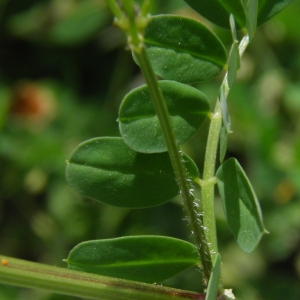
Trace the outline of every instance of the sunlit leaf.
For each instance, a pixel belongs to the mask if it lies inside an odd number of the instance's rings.
[[[189,83],[209,80],[221,72],[226,63],[226,52],[223,45],[216,35],[201,24],[195,20],[178,16],[161,15],[153,17],[145,33],[145,41],[147,48],[147,52],[155,73],[164,79],[177,81],[185,83]]]
[[[263,225],[261,209],[258,201],[251,185],[247,177],[239,163],[234,158],[230,158],[223,163],[219,168],[216,174],[218,187],[223,205],[225,215],[230,229],[237,242],[242,249],[247,252],[251,252],[258,244],[263,234],[267,232]]]
[[[211,275],[209,281],[205,300],[213,300],[217,299],[217,296],[219,288],[220,281],[221,263],[221,257],[219,253],[216,256],[213,266]]]
[[[131,236],[112,239],[88,241],[81,243],[72,249],[67,260],[68,266],[71,269],[108,276],[150,283],[158,283],[175,275],[192,266],[197,264],[199,259],[197,254],[197,250],[195,246],[185,241],[168,237],[158,236]]]
[[[247,15],[252,19],[249,24],[253,29],[255,12],[255,7],[251,4],[248,8],[248,13],[246,15],[243,2],[246,8],[248,1],[234,0],[185,0],[191,7],[204,17],[218,26],[230,29],[229,18],[230,14],[233,14],[237,24],[237,28],[246,28],[247,22]],[[260,25],[264,23],[282,10],[287,6],[295,0],[258,0],[258,16],[257,25]],[[253,34],[252,29],[251,29],[251,35]],[[249,8],[251,11],[250,13]]]
[[[168,154],[169,153],[149,154],[137,153],[128,147],[121,138],[104,137],[89,140],[79,145],[75,150],[67,163],[67,179],[70,185],[82,195],[114,206],[134,208],[152,207],[163,203],[178,195],[178,188]],[[194,179],[199,176],[197,168],[193,161],[184,154],[184,158],[189,176]]]
[[[153,105],[149,92],[148,87],[145,85],[130,92],[124,99],[120,107],[119,114],[119,124],[120,132],[125,142],[135,151],[147,153],[162,152],[167,151],[167,149],[161,129],[160,124]],[[179,144],[186,142],[201,126],[209,113],[209,102],[205,95],[195,88],[173,81],[160,81],[159,86],[163,93],[170,116],[176,138]]]

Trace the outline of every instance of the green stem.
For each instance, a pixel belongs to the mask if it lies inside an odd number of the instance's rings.
[[[181,152],[177,144],[168,110],[162,93],[159,87],[157,78],[153,70],[147,55],[143,41],[143,34],[144,28],[139,28],[136,23],[136,18],[133,17],[132,4],[131,0],[124,0],[124,7],[128,16],[130,27],[126,32],[128,36],[129,47],[134,51],[138,61],[149,90],[154,107],[160,123],[161,128],[166,144],[177,182],[179,187],[183,202],[190,224],[193,235],[194,235],[203,270],[204,282],[209,280],[212,267],[212,262],[209,250],[209,247],[206,241],[205,231],[203,226],[201,217],[195,206],[196,206],[196,200],[192,192],[192,188],[186,169]],[[145,25],[147,22],[143,22]]]
[[[202,202],[203,216],[203,222],[205,227],[207,231],[207,238],[209,246],[213,261],[218,251],[217,239],[216,230],[215,216],[214,209],[214,187],[216,182],[215,175],[216,158],[218,146],[219,137],[222,121],[222,117],[221,112],[220,105],[219,101],[217,101],[214,113],[212,114],[207,143],[205,157],[203,175],[203,179],[201,183]]]
[[[205,231],[202,222],[201,218],[195,206],[196,200],[194,196],[191,192],[191,185],[188,178],[181,151],[177,145],[169,113],[165,103],[163,95],[159,87],[157,78],[153,71],[147,55],[145,49],[143,48],[140,53],[136,53],[140,66],[148,86],[149,90],[162,130],[176,178],[182,196],[185,209],[189,219],[191,228],[196,241],[196,245],[199,253],[205,279],[208,281],[211,273],[212,263],[207,242],[206,241]]]
[[[80,297],[87,299],[113,300],[117,299],[128,300],[136,299],[143,300],[170,300],[205,299],[205,295],[199,294],[192,292],[169,288],[160,286],[141,283],[119,279],[108,277],[50,266],[46,265],[3,256],[0,255],[0,283],[30,288],[42,289],[51,292]]]
[[[220,133],[222,122],[222,116],[219,98],[216,103],[215,109],[213,114],[212,114],[207,143],[204,163],[203,178],[201,182],[202,199],[203,215],[203,223],[207,231],[207,238],[209,245],[211,255],[213,260],[214,260],[218,252],[218,248],[216,230],[215,216],[214,209],[214,187],[216,182],[215,175],[216,160]],[[241,58],[249,43],[249,36],[244,36],[239,45],[239,53]],[[227,79],[227,74],[226,74],[219,90],[223,89],[225,98],[227,98],[230,90]]]

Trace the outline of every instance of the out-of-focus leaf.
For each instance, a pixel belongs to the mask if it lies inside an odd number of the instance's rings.
[[[80,2],[73,11],[58,22],[52,27],[49,33],[49,37],[51,41],[57,44],[64,45],[72,45],[84,42],[90,38],[97,33],[101,27],[105,24],[108,18],[107,10],[103,8],[105,7],[94,1],[85,1]]]
[[[247,20],[247,28],[249,39],[250,43],[251,41],[255,32],[257,24],[258,4],[258,0],[248,0],[245,6],[246,10]]]
[[[164,79],[177,81],[185,83],[199,82],[209,80],[221,72],[226,63],[226,52],[223,45],[216,35],[205,27],[200,23],[191,19],[178,16],[162,15],[153,17],[145,32],[145,41],[147,48],[147,52],[155,73]]]
[[[146,153],[162,152],[167,151],[167,149],[161,129],[159,120],[157,116],[149,93],[148,87],[145,85],[134,90],[127,94],[122,103],[119,112],[119,126],[121,135],[130,148],[136,151]],[[179,144],[183,144],[198,130],[205,120],[209,112],[209,102],[205,95],[195,88],[173,81],[160,81],[159,86],[163,93],[170,116],[176,138]]]
[[[178,188],[168,154],[169,153],[149,154],[137,153],[128,147],[121,138],[102,137],[89,140],[81,144],[77,147],[68,161],[67,170],[67,179],[70,185],[82,195],[114,206],[136,208],[150,207],[162,204],[174,197],[178,194]],[[194,162],[184,154],[184,158],[189,176],[194,179],[199,176],[197,168]]]
[[[101,27],[105,24],[109,16],[107,10],[102,3],[91,0],[83,0],[85,1],[75,2],[68,6],[64,6],[63,1],[50,3],[41,3],[33,6],[27,10],[12,16],[8,22],[8,28],[13,34],[29,40],[47,42],[62,45],[75,45],[85,42],[98,32]]]
[[[108,276],[150,283],[161,282],[194,265],[198,264],[199,259],[197,254],[197,250],[195,246],[185,241],[168,237],[158,236],[131,236],[112,239],[88,241],[80,244],[71,250],[67,260],[68,266],[71,269]]]
[[[218,292],[219,288],[220,281],[221,261],[221,257],[219,253],[218,253],[214,262],[211,274],[208,285],[206,296],[205,300],[215,300],[217,297]]]
[[[218,187],[223,205],[224,212],[230,229],[240,247],[247,252],[252,252],[259,242],[263,234],[267,232],[263,224],[260,206],[252,187],[247,177],[239,163],[233,157],[224,162],[219,168],[216,174]]]
[[[7,87],[3,85],[0,85],[0,123],[0,130],[5,123],[10,106],[10,93]]]
[[[191,7],[204,17],[218,26],[230,29],[229,17],[232,13],[237,23],[237,28],[245,28],[247,23],[247,19],[243,3],[246,1],[239,0],[185,0]],[[257,25],[260,25],[264,23],[282,10],[287,6],[295,0],[258,0],[258,16]],[[253,26],[254,22],[253,18],[255,14],[254,7],[252,5],[248,8],[252,10],[251,13],[248,9],[248,16],[253,20],[249,23]]]

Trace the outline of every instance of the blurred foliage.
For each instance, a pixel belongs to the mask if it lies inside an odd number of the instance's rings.
[[[121,32],[112,26],[112,18],[102,0],[0,0],[0,252],[5,255],[61,266],[65,265],[62,261],[76,244],[85,240],[140,234],[159,234],[190,240],[179,198],[155,208],[132,210],[115,208],[79,197],[67,184],[65,178],[65,161],[78,143],[95,136],[118,136],[117,112],[119,103],[127,91],[143,82],[139,71],[132,60],[130,52],[124,50],[125,40]],[[299,24],[300,2],[296,0],[292,5],[258,30],[253,42],[242,60],[242,68],[229,97],[229,109],[231,113],[233,133],[230,137],[228,156],[237,157],[250,178],[260,200],[264,214],[265,224],[270,233],[252,254],[243,253],[235,243],[226,225],[219,200],[216,204],[220,251],[224,262],[223,271],[224,285],[233,289],[240,299],[248,300],[271,299],[300,299],[300,76],[300,28]],[[153,12],[181,14],[199,19],[215,30],[229,50],[231,34],[202,20],[180,0],[155,1]],[[4,300],[22,299],[49,300],[70,299],[74,298],[7,286],[0,286],[0,298]],[[208,123],[184,146],[184,150],[195,159],[201,172]],[[197,290],[201,274],[194,268],[163,283],[175,287]],[[213,102],[216,98],[221,80],[219,76],[213,81],[197,85]]]

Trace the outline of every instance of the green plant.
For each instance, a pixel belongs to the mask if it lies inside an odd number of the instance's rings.
[[[249,252],[255,248],[265,230],[263,224],[259,206],[252,188],[239,163],[234,159],[223,161],[226,151],[226,138],[230,131],[230,119],[228,114],[226,101],[229,90],[233,83],[239,66],[239,58],[245,50],[255,31],[257,19],[259,25],[283,8],[273,1],[259,2],[254,1],[234,2],[220,4],[210,1],[187,1],[195,10],[206,13],[205,17],[221,26],[231,27],[233,41],[227,64],[226,54],[222,44],[216,36],[198,22],[186,18],[170,16],[158,16],[151,19],[148,14],[151,1],[144,1],[139,15],[136,15],[131,1],[123,1],[123,12],[115,1],[107,1],[116,18],[116,24],[127,33],[129,46],[144,75],[147,85],[134,90],[126,96],[120,108],[119,119],[122,138],[97,138],[81,144],[74,152],[68,163],[67,175],[69,183],[82,194],[109,204],[123,207],[140,208],[162,204],[177,195],[179,187],[188,221],[196,242],[196,247],[186,242],[162,237],[135,237],[110,240],[84,242],[73,249],[67,260],[70,268],[110,276],[147,282],[159,282],[196,263],[203,271],[203,285],[208,288],[207,299],[215,299],[218,290],[221,297],[223,292],[220,277],[220,258],[217,245],[213,202],[214,198],[214,187],[217,182],[230,229],[242,249]],[[200,127],[207,116],[211,119],[202,179],[200,179],[197,168],[191,159],[180,151],[179,147]],[[208,100],[204,94],[185,84],[211,79],[225,68],[229,68],[221,87],[214,111],[210,113]],[[202,194],[201,203],[193,196],[194,183],[200,185]],[[243,38],[238,43],[235,22],[238,28],[245,28]],[[219,139],[221,167],[215,172]],[[155,73],[166,80],[158,82]],[[281,4],[287,5],[290,1],[282,1]],[[97,252],[91,252],[96,248]]]

